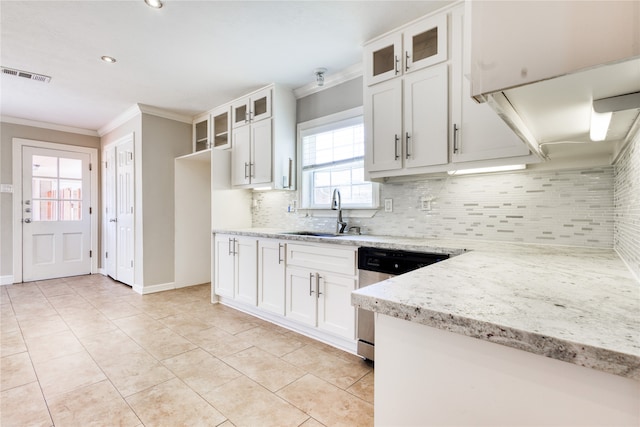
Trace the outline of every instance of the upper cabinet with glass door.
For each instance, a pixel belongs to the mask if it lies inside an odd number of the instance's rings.
[[[447,59],[447,14],[442,14],[420,20],[406,27],[400,32],[394,32],[375,41],[365,46],[365,81],[368,86],[448,60]]]
[[[231,148],[231,136],[230,132],[231,128],[231,121],[230,106],[227,104],[211,111],[211,137],[213,141],[213,148],[220,149],[224,149]]]
[[[249,97],[243,98],[238,101],[233,103],[231,108],[232,112],[232,126],[235,128],[264,119],[271,117],[271,89],[269,88],[258,92]]]

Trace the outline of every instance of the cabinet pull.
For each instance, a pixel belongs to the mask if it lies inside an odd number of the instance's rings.
[[[246,180],[249,176],[248,175],[247,169],[249,165],[246,161],[244,164],[244,177]]]
[[[285,261],[281,255],[281,251],[284,246],[283,244],[279,243],[278,246],[278,263],[280,264]]]
[[[245,123],[249,123],[250,116],[248,115],[250,115],[249,111],[246,111],[245,114]]]
[[[249,177],[251,178],[255,178],[255,172],[254,174],[255,167],[255,163],[250,162],[249,165]]]
[[[398,149],[399,141],[399,137],[396,133],[395,136],[395,146],[394,148],[395,160],[398,160],[400,156],[399,155]]]
[[[314,275],[313,273],[309,273],[309,296],[312,296],[314,291],[313,292],[312,285],[313,287],[312,283]]]
[[[321,276],[318,274],[316,274],[316,296],[318,300],[320,298],[318,297],[322,294],[320,291],[320,282]]]
[[[406,138],[405,142],[406,146],[406,157],[408,160],[410,156],[411,156],[409,148],[410,144],[410,138],[411,138],[408,132],[406,132]]]
[[[407,50],[405,53],[405,71],[409,71],[409,60],[410,56]]]
[[[453,127],[453,151],[454,153],[458,153],[459,150],[458,145],[458,141],[457,137],[459,128],[458,127],[454,122]]]
[[[398,66],[399,64],[399,59],[397,55],[394,56],[395,60],[395,75],[398,75],[400,71]]]
[[[228,255],[232,255],[233,253],[231,247],[232,240],[230,237],[228,240]]]

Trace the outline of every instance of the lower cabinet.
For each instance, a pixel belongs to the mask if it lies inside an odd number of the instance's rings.
[[[290,244],[287,248],[286,291],[286,306],[285,315],[289,318],[345,338],[355,339],[355,310],[350,301],[350,294],[356,287],[356,281],[355,250],[320,246]]]
[[[214,290],[217,295],[231,298],[250,305],[257,305],[257,239],[251,238],[226,235],[215,235],[214,277]]]
[[[258,307],[264,310],[284,316],[285,314],[285,265],[286,243],[276,240],[270,240],[260,239],[258,243]]]
[[[216,234],[214,241],[214,293],[222,298],[222,302],[231,306],[349,350],[355,352],[356,310],[351,304],[351,292],[356,289],[357,281],[356,248],[329,244],[305,243],[292,243],[285,240],[245,237],[236,235]]]

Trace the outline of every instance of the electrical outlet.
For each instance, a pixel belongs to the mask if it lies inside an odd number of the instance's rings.
[[[0,193],[13,193],[13,189],[12,184],[0,184]]]
[[[431,201],[432,202],[434,198],[435,197],[428,196],[430,197],[422,197],[420,201],[421,201],[421,205],[420,209],[423,211],[431,211],[432,209]]]
[[[393,203],[392,199],[384,199],[384,202],[385,212],[392,212],[393,210]]]

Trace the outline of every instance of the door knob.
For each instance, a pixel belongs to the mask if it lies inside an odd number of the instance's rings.
[[[24,223],[30,223],[32,222],[30,218],[26,218],[25,220],[24,218]]]
[[[113,218],[108,221],[110,222],[115,222],[113,223],[117,222],[117,218]]]

